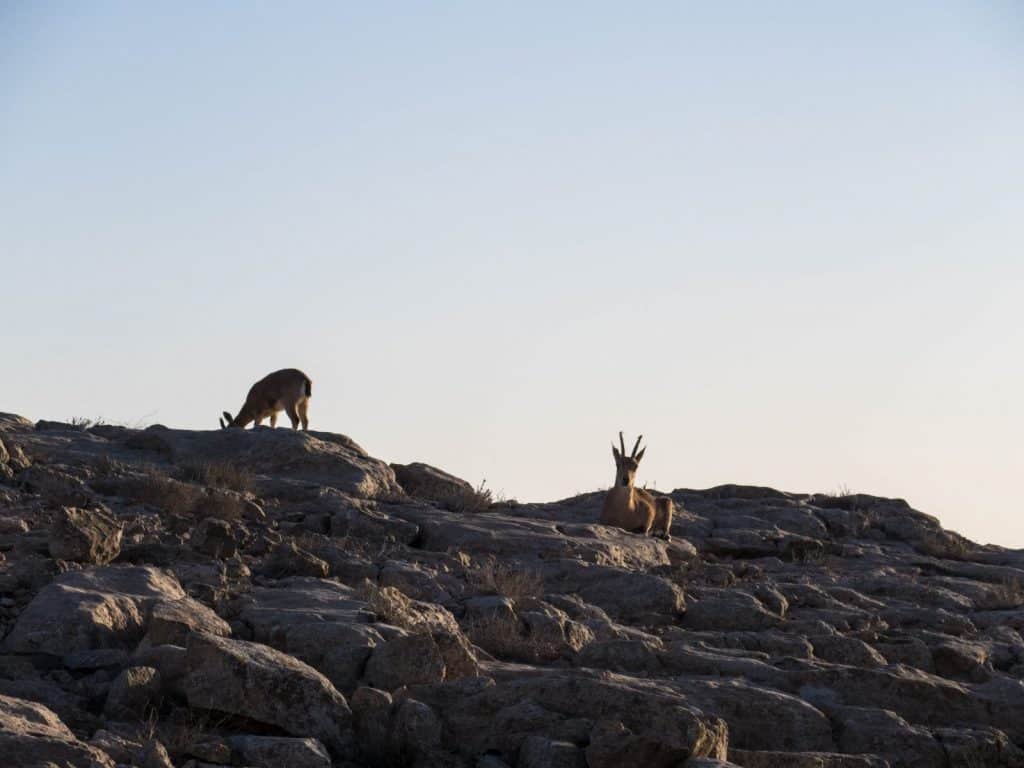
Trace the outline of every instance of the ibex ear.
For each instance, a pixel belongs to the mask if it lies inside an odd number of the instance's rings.
[[[233,418],[229,412],[225,411],[223,413],[224,421],[222,423],[225,428],[233,422]]]
[[[621,461],[622,456],[618,449],[613,444],[612,449],[614,458],[617,463]]]
[[[635,460],[638,462],[642,459],[646,450],[646,445],[644,448],[640,450],[638,454],[635,456]]]
[[[227,428],[225,422],[223,418],[219,418],[219,422],[221,429]]]

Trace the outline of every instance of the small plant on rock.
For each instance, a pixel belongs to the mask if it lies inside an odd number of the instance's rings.
[[[534,570],[502,563],[492,556],[487,558],[468,574],[469,582],[478,590],[485,593],[499,595],[518,601],[528,597],[538,597],[543,595],[544,582],[540,573]]]

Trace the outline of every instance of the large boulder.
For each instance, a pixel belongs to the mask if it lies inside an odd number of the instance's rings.
[[[177,601],[159,601],[154,604],[149,619],[146,638],[152,646],[173,645],[184,647],[189,633],[199,631],[220,636],[227,636],[231,634],[230,626],[211,609],[195,600],[187,598]]]
[[[166,571],[149,566],[106,566],[63,574],[41,590],[18,617],[14,627],[5,640],[6,650],[17,653],[40,653],[63,656],[74,652],[100,648],[133,648],[144,635],[154,605],[161,600],[174,601],[183,600],[186,596],[177,579]]]
[[[101,512],[80,509],[72,507],[63,507],[56,515],[50,532],[49,545],[49,553],[54,559],[104,565],[114,560],[120,552],[123,526],[111,516]]]
[[[444,750],[442,743],[443,724],[435,711],[429,706],[404,694],[396,701],[388,693],[375,688],[361,687],[355,692],[352,701],[356,734],[362,756],[371,765],[459,766],[460,762],[452,759],[452,755]],[[485,766],[481,760],[477,765]]]
[[[341,756],[348,754],[352,745],[351,712],[345,699],[323,675],[294,657],[257,643],[228,639],[202,633],[195,633],[189,636],[186,648],[187,677],[184,683],[188,705],[246,717],[276,726],[293,736],[317,738]]]
[[[397,480],[405,492],[411,496],[444,504],[474,491],[470,483],[433,466],[418,461],[407,465],[391,464]]]
[[[53,768],[53,766],[81,768],[113,768],[115,762],[102,751],[78,740],[57,715],[42,704],[0,694],[0,755],[4,756],[4,764],[21,768]]]
[[[429,634],[415,634],[394,638],[374,649],[364,672],[364,684],[387,691],[392,691],[400,687],[408,685],[439,682],[445,678],[445,664],[437,644]]]

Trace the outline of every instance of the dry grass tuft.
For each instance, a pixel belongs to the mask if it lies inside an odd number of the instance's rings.
[[[502,563],[492,556],[483,561],[468,574],[469,583],[481,592],[507,597],[516,601],[531,597],[541,597],[544,592],[543,578],[538,571]]]
[[[403,628],[410,629],[410,599],[398,590],[392,587],[381,587],[368,579],[364,579],[357,591],[357,595],[378,618],[382,622]]]
[[[247,504],[245,500],[231,493],[216,489],[207,489],[189,511],[192,516],[202,518],[213,517],[228,521],[237,521],[245,518]]]
[[[968,559],[972,549],[971,542],[958,534],[941,530],[927,530],[913,544],[914,548],[921,554],[939,559],[962,560]]]
[[[85,431],[93,427],[103,426],[109,423],[102,418],[93,419],[81,417],[73,417],[68,423],[72,426],[84,431]]]
[[[202,489],[167,477],[161,474],[151,474],[144,477],[136,478],[124,483],[121,490],[122,494],[131,501],[156,507],[171,515],[185,515],[190,513],[204,496]]]
[[[210,461],[193,460],[181,463],[176,477],[184,481],[198,483],[202,485],[242,492],[246,492],[252,490],[254,477],[252,472],[245,468],[226,460]]]
[[[216,731],[231,719],[227,714],[216,718],[209,711],[174,710],[172,718],[161,722],[152,721],[149,727],[149,739],[157,738],[176,760],[194,756],[197,747],[213,738]]]
[[[173,517],[199,518],[214,517],[232,521],[246,517],[248,502],[238,492],[214,486],[206,487],[169,477],[159,469],[151,467],[143,474],[125,478],[120,476],[126,468],[118,462],[108,459],[97,466],[98,481],[91,483],[100,492],[119,495],[129,501],[154,507]]]

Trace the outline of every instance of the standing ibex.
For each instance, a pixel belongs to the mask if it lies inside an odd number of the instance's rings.
[[[284,410],[290,419],[293,430],[297,429],[301,420],[303,431],[308,429],[308,403],[311,396],[311,379],[298,369],[284,369],[272,373],[255,383],[249,391],[245,402],[235,418],[228,412],[224,410],[220,424],[222,428],[231,427],[243,428],[251,422],[258,426],[269,416],[271,428],[276,426],[278,412]]]
[[[616,483],[606,494],[600,520],[602,524],[617,526],[628,531],[646,534],[653,532],[669,541],[673,510],[673,501],[667,496],[655,496],[645,490],[634,487],[636,471],[647,447],[637,452],[643,436],[638,437],[630,456],[626,457],[623,437],[620,431],[620,448],[612,447],[616,466]]]

